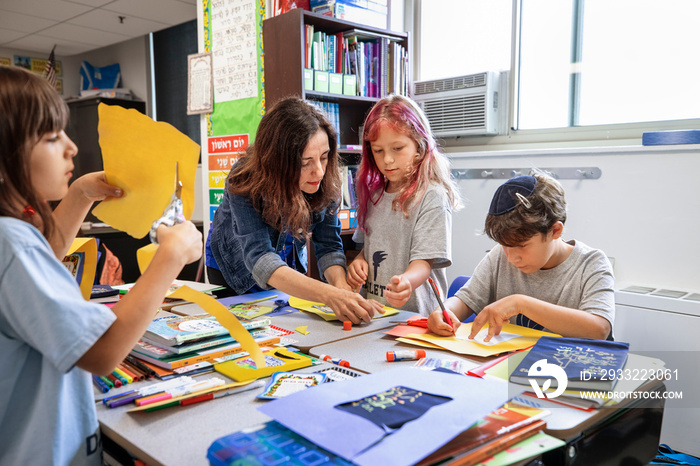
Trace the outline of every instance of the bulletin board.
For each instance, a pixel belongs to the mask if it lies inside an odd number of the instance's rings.
[[[198,17],[200,36],[199,52],[212,53],[212,64],[214,103],[213,112],[202,116],[202,142],[203,156],[202,160],[204,217],[205,234],[222,197],[225,179],[233,164],[254,140],[258,125],[265,111],[262,21],[265,15],[265,0],[203,0]]]

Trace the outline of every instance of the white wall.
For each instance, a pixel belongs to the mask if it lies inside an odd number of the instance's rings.
[[[87,61],[94,66],[99,67],[119,63],[122,75],[122,87],[130,89],[138,99],[146,101],[147,114],[152,115],[152,107],[150,87],[150,59],[148,35],[137,38],[82,54],[70,56],[56,56],[56,59],[61,61],[63,76],[63,97],[79,96],[80,84],[80,67],[83,60]],[[48,51],[45,56],[35,52],[31,52],[15,49],[0,48],[0,56],[12,59],[14,55],[20,55],[44,59],[48,58]]]
[[[615,260],[616,288],[622,288],[631,284],[700,292],[700,249],[697,244],[700,227],[700,184],[696,175],[700,172],[700,146],[685,146],[622,147],[585,149],[541,149],[524,151],[460,152],[458,148],[448,148],[454,168],[599,167],[603,174],[598,180],[561,180],[567,194],[568,214],[564,235],[566,239],[574,238],[604,251]],[[504,180],[463,180],[458,183],[467,205],[453,216],[453,265],[448,271],[449,280],[460,274],[469,275],[493,243],[482,233],[483,224],[493,193]]]

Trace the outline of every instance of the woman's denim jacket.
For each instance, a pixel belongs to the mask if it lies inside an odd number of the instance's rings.
[[[211,227],[211,251],[219,269],[230,287],[239,294],[246,293],[255,283],[264,289],[269,288],[267,284],[273,272],[278,268],[286,265],[279,255],[285,245],[286,233],[282,234],[274,228],[266,224],[261,215],[254,207],[250,199],[239,195],[232,195],[225,189],[222,202],[217,209]],[[330,208],[313,214],[310,230],[321,278],[327,268],[333,265],[340,265],[345,268],[346,262],[340,235],[341,229],[337,214],[330,214]],[[294,239],[294,247],[301,263],[296,268],[303,273],[306,262],[306,241]]]

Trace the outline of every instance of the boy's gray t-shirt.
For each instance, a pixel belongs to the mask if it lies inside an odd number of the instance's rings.
[[[455,295],[477,314],[487,305],[505,297],[515,294],[522,294],[536,298],[549,303],[584,311],[600,316],[609,321],[612,330],[615,312],[614,289],[614,278],[611,264],[603,252],[592,248],[579,241],[572,240],[567,242],[575,247],[566,260],[552,269],[541,270],[528,274],[522,272],[510,264],[501,246],[497,245],[481,260],[470,279]],[[517,316],[512,316],[509,322],[517,324]]]
[[[367,235],[358,229],[352,238],[358,243],[363,243],[364,257],[368,264],[368,279],[362,290],[363,296],[389,305],[384,297],[384,289],[394,275],[402,274],[413,260],[432,260],[432,269],[430,275],[437,285],[443,298],[447,290],[447,278],[445,268],[451,265],[451,207],[443,188],[433,184],[428,189],[419,203],[410,210],[408,219],[400,210],[392,210],[392,205],[398,193],[383,193],[377,204],[369,203],[366,221]],[[401,309],[418,312],[425,317],[439,306],[438,302],[426,283],[414,289],[409,300]]]

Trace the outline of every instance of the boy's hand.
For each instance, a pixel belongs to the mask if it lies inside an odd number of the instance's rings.
[[[494,335],[499,335],[504,324],[509,323],[509,317],[519,314],[518,295],[512,295],[503,298],[485,307],[476,317],[473,323],[469,339],[473,339],[485,324],[489,325],[487,336],[484,338],[484,342],[489,342]]]
[[[457,330],[461,324],[459,320],[454,313],[453,313],[448,309],[447,311],[453,324],[451,327],[444,319],[442,310],[438,308],[431,313],[427,321],[428,329],[433,333],[440,336],[451,336],[455,335]]]
[[[357,292],[366,281],[368,276],[368,265],[361,254],[354,259],[348,267],[347,276],[347,283]]]
[[[405,304],[410,298],[412,290],[412,286],[409,280],[403,275],[395,275],[390,280],[385,290],[384,296],[389,304],[393,307],[399,308]]]

